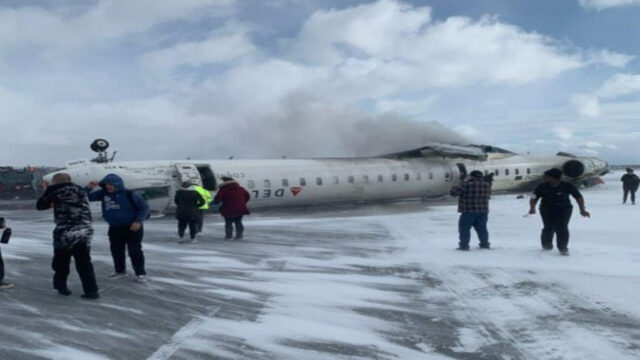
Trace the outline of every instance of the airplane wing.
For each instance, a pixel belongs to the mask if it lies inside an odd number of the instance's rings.
[[[489,153],[500,153],[511,154],[508,151],[490,146],[480,145],[465,145],[449,144],[433,143],[414,150],[384,155],[381,157],[398,159],[407,158],[462,158],[483,161],[489,157]]]

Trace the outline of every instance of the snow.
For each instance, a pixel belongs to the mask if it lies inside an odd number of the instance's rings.
[[[570,257],[540,250],[540,216],[523,216],[528,210],[528,198],[518,199],[512,194],[493,196],[489,224],[492,250],[457,251],[457,216],[455,203],[437,204],[406,203],[312,213],[255,215],[246,219],[246,241],[223,241],[220,217],[208,217],[204,236],[192,245],[179,245],[173,219],[157,219],[146,224],[144,245],[150,282],[142,285],[129,278],[108,281],[104,279],[112,271],[105,224],[97,222],[92,255],[102,292],[101,300],[89,303],[80,301],[77,275],[72,271],[70,282],[74,295],[60,298],[50,288],[51,222],[32,212],[0,212],[13,223],[15,238],[2,248],[7,266],[7,280],[15,282],[17,287],[0,293],[0,308],[6,316],[0,328],[0,358],[49,359],[423,359],[637,359],[640,346],[640,244],[635,235],[635,222],[640,214],[640,206],[622,205],[618,173],[606,176],[607,184],[582,191],[592,218],[583,218],[574,212],[571,225]]]

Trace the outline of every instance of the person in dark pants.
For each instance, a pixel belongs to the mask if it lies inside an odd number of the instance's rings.
[[[4,263],[1,250],[0,251],[0,290],[7,289],[13,287],[13,284],[9,282],[4,281],[5,271]],[[0,218],[0,229],[5,229],[5,222],[4,218]]]
[[[488,182],[484,181],[482,172],[475,170],[470,173],[470,179],[458,186],[452,188],[451,195],[459,197],[458,212],[461,213],[459,220],[459,245],[457,249],[465,251],[469,249],[469,244],[471,235],[470,231],[473,226],[478,236],[481,249],[490,249],[489,236],[487,226],[489,207],[489,200],[491,192],[491,186]]]
[[[585,206],[584,199],[576,187],[572,184],[560,180],[562,176],[562,170],[554,168],[546,171],[543,177],[543,183],[537,186],[532,197],[531,196],[529,214],[535,214],[537,201],[541,199],[540,212],[543,223],[543,227],[541,235],[541,245],[544,250],[553,250],[553,238],[555,233],[557,247],[562,255],[568,255],[568,251],[569,233],[568,226],[572,213],[572,206],[569,196],[573,197],[579,205],[580,213],[583,217],[590,217],[590,213],[586,211]]]
[[[82,297],[88,299],[95,299],[99,298],[98,288],[90,255],[90,244],[93,233],[91,211],[86,193],[83,188],[72,183],[69,174],[59,173],[52,178],[52,185],[47,187],[46,191],[37,201],[36,206],[37,210],[45,210],[53,207],[56,226],[53,232],[54,255],[51,266],[54,271],[53,286],[60,294],[67,296],[72,293],[67,286],[71,258],[74,258],[76,269],[81,280],[84,293]]]
[[[623,204],[625,204],[630,193],[631,196],[631,201],[634,206],[635,204],[635,194],[640,184],[640,179],[635,173],[634,175],[634,170],[630,168],[626,168],[626,173],[621,177],[621,181],[623,184]]]
[[[242,221],[243,216],[250,214],[246,203],[250,200],[250,195],[247,190],[242,187],[234,180],[228,177],[221,177],[222,182],[214,198],[213,204],[221,204],[220,211],[225,220],[225,239],[231,239],[233,236],[233,226],[235,225],[236,234],[235,239],[242,239],[244,228]]]
[[[200,208],[205,201],[204,199],[194,187],[192,183],[186,182],[182,184],[182,188],[176,192],[174,199],[175,204],[177,205],[176,214],[176,218],[178,221],[178,233],[181,240],[184,236],[187,224],[189,228],[191,242],[193,242],[196,236],[199,231],[198,226],[201,219],[201,212]]]
[[[115,272],[108,277],[113,279],[126,276],[126,249],[128,252],[137,280],[141,282],[147,281],[145,267],[145,260],[142,248],[142,241],[144,233],[143,222],[149,217],[150,209],[144,198],[140,195],[125,188],[124,182],[118,175],[108,174],[99,183],[91,182],[87,187],[90,201],[101,201],[103,218],[109,225],[108,233],[111,253],[113,258]],[[101,189],[93,191],[98,185]]]
[[[211,193],[206,189],[196,184],[192,184],[195,191],[202,197],[203,201],[202,205],[199,208],[199,217],[197,227],[197,231],[198,233],[202,232],[204,219],[205,215],[209,209],[209,205],[212,200]]]
[[[8,289],[14,286],[13,285],[13,284],[9,282],[4,281],[5,271],[4,264],[1,251],[0,252],[0,290]]]

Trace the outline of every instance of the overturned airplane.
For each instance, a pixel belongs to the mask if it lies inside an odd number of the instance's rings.
[[[74,182],[82,186],[101,179],[107,174],[114,173],[122,177],[128,188],[137,191],[147,199],[153,211],[157,213],[171,213],[174,209],[173,195],[183,181],[196,182],[214,193],[223,175],[235,179],[252,194],[251,208],[375,201],[389,201],[416,198],[426,199],[443,197],[471,171],[478,170],[486,175],[493,174],[493,191],[523,191],[531,188],[539,182],[544,171],[554,167],[563,169],[564,179],[580,185],[593,185],[601,182],[599,177],[608,171],[608,164],[600,159],[589,157],[578,157],[565,153],[559,153],[555,156],[538,156],[517,154],[500,148],[482,145],[455,145],[434,143],[414,150],[373,157],[351,158],[253,160],[212,160],[148,161],[116,162],[107,152],[109,144],[106,140],[98,139],[92,143],[91,149],[98,153],[98,157],[90,161],[80,160],[68,162],[63,172],[68,173]],[[53,173],[43,179],[49,183]]]

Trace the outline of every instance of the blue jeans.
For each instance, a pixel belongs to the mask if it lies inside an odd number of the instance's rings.
[[[488,214],[487,212],[478,213],[466,212],[461,214],[459,220],[459,247],[468,249],[471,235],[470,231],[473,226],[479,238],[480,246],[489,246],[489,236],[487,228]]]

